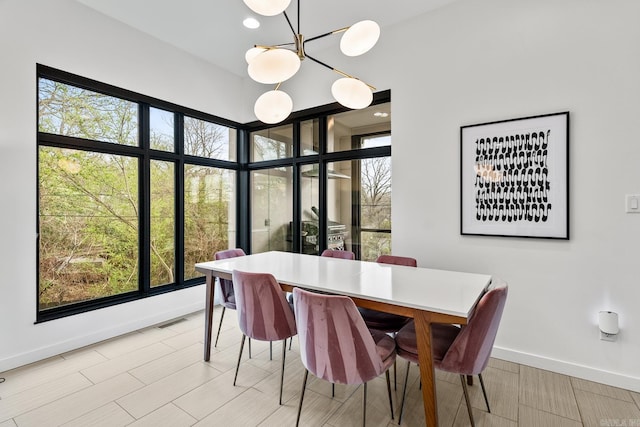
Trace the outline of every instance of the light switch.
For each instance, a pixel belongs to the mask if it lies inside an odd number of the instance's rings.
[[[625,197],[625,202],[626,212],[629,213],[640,213],[640,194],[627,194]]]

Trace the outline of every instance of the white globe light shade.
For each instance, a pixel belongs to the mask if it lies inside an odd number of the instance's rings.
[[[256,101],[254,107],[254,113],[259,120],[265,123],[270,124],[279,123],[288,117],[292,113],[293,103],[291,97],[283,91],[273,90],[261,95]]]
[[[259,55],[261,53],[265,52],[266,49],[255,47],[248,49],[245,55],[245,59],[247,63],[250,63],[252,59]]]
[[[284,11],[289,5],[291,0],[244,0],[244,3],[253,11],[258,14],[265,16],[273,16],[278,14]]]
[[[343,106],[353,109],[360,109],[365,108],[370,105],[373,99],[373,94],[370,88],[366,84],[359,80],[352,78],[342,78],[335,81],[332,86],[331,91],[335,99]]]
[[[371,49],[378,41],[380,34],[380,27],[376,22],[369,20],[364,20],[352,25],[343,35],[340,42],[340,48],[343,53],[348,56],[357,56],[365,53]]]
[[[265,84],[275,84],[285,81],[294,75],[300,67],[300,60],[296,53],[287,49],[269,49],[252,58],[248,66],[248,74],[254,81]]]

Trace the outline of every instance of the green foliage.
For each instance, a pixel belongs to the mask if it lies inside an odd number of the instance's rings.
[[[39,149],[39,179],[40,277],[39,304],[42,309],[139,290],[140,246],[140,201],[139,187],[140,159],[129,156],[59,148],[41,145]],[[138,145],[138,104],[45,79],[39,79],[39,131],[123,145]],[[196,277],[193,263],[210,259],[214,251],[228,248],[228,213],[232,174],[217,169],[185,165],[185,278]],[[175,278],[175,205],[176,163],[155,160],[150,163],[151,200],[150,211],[151,257],[150,282],[152,286],[181,282],[183,278]],[[212,123],[198,121],[198,132],[185,130],[190,145],[197,148],[197,154],[213,155],[224,150],[224,136],[221,127]],[[172,141],[162,133],[151,133],[151,147],[172,150]]]
[[[39,81],[39,131],[107,142],[130,145],[137,145],[138,123],[137,116],[138,112],[137,104],[124,100],[42,78]]]
[[[40,277],[44,285],[40,291],[40,302],[42,306],[57,305],[130,291],[137,289],[138,228],[137,159],[41,146],[39,159],[40,181]]]
[[[185,278],[199,277],[200,273],[195,272],[194,263],[211,260],[215,251],[228,248],[228,240],[229,220],[228,215],[230,198],[233,193],[232,186],[235,176],[232,172],[204,166],[185,165],[185,194],[184,201],[185,217],[184,232],[185,238],[184,245],[185,249],[184,258]]]

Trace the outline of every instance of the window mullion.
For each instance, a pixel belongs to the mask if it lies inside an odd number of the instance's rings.
[[[151,287],[150,283],[151,269],[151,217],[151,184],[150,176],[151,172],[150,161],[150,135],[149,104],[139,104],[139,130],[140,142],[143,154],[139,162],[139,206],[139,251],[140,255],[139,266],[139,290],[143,293],[148,293]]]
[[[185,236],[184,226],[185,220],[185,207],[184,203],[185,191],[185,186],[184,173],[185,169],[184,154],[184,114],[175,114],[174,127],[174,136],[176,151],[179,157],[175,165],[175,216],[176,214],[175,223],[175,276],[177,284],[184,284],[185,272],[184,260],[185,244],[184,240]]]

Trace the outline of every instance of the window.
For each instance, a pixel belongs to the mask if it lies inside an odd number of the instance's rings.
[[[391,141],[389,92],[379,95],[370,108],[336,113],[330,106],[299,116],[303,119],[270,128],[242,125],[38,64],[38,302],[37,321],[43,321],[204,283],[202,275],[194,270],[195,263],[211,260],[216,251],[238,246],[251,253],[275,250],[319,254],[325,247],[353,250],[359,259],[371,259],[390,251]]]
[[[132,102],[44,78],[39,78],[39,131],[55,134],[126,145],[138,146],[138,112],[137,105]]]
[[[150,120],[150,145],[152,149],[174,152],[175,148],[174,134],[175,130],[174,113],[156,108],[150,106],[149,110]]]
[[[151,176],[150,180],[151,196],[150,241],[151,263],[151,287],[175,283],[175,181],[175,163],[151,159]]]
[[[367,108],[309,119],[251,133],[253,155],[252,160],[251,237],[251,253],[273,250],[283,250],[318,255],[324,248],[353,251],[358,259],[375,260],[379,255],[391,253],[391,149],[390,102],[380,102]],[[299,153],[292,149],[298,145]]]
[[[139,252],[138,181],[138,159],[132,157],[45,146],[39,148],[39,167],[40,175],[39,198],[40,265],[39,274],[39,309],[44,310],[99,298],[135,291],[138,287]]]
[[[39,236],[38,321],[45,320],[202,283],[201,275],[194,271],[194,263],[210,260],[215,251],[235,246],[235,176],[239,167],[236,161],[236,125],[204,114],[200,117],[186,116],[184,108],[46,67],[38,65],[38,230]]]
[[[391,138],[385,138],[377,139],[376,145],[373,145],[366,139],[361,138],[360,135],[373,135],[383,133],[389,133],[390,129],[390,103],[375,104],[362,110],[353,110],[337,114],[330,116],[328,121],[327,152],[338,152],[342,151],[366,148],[370,148],[374,146],[391,146]]]
[[[251,161],[255,162],[262,161],[286,158],[292,157],[293,153],[293,125],[285,125],[252,133],[251,154]]]
[[[319,164],[315,163],[308,165],[302,165],[300,182],[301,192],[301,222],[300,226],[301,240],[301,253],[310,254],[319,254],[320,244],[319,222],[320,218],[319,213],[320,200],[319,187]],[[293,223],[290,232],[291,236],[290,239],[293,243]]]
[[[359,259],[373,261],[381,254],[391,254],[391,157],[377,157],[364,159],[328,163],[327,206],[327,247],[331,249],[348,249],[357,254]]]
[[[201,120],[189,117],[185,117],[184,122],[184,152],[188,155],[212,159],[229,160],[235,160],[236,156],[236,130],[204,120]]]
[[[252,241],[251,245],[253,253],[270,251],[274,250],[281,251],[291,251],[292,247],[288,244],[289,230],[292,219],[293,206],[292,201],[292,167],[280,167],[251,172],[251,210],[253,215],[252,228]]]
[[[236,171],[207,166],[193,165],[185,165],[184,176],[185,195],[184,200],[184,280],[203,276],[195,270],[194,263],[213,259],[214,251],[235,247],[236,243],[235,208],[236,191],[235,187],[236,177]]]
[[[303,156],[317,154],[320,152],[320,129],[319,118],[305,121],[300,123],[300,154]]]
[[[360,192],[359,203],[360,224],[358,229],[361,259],[374,261],[379,255],[391,253],[391,160],[388,156],[361,160],[359,165],[360,173]]]

